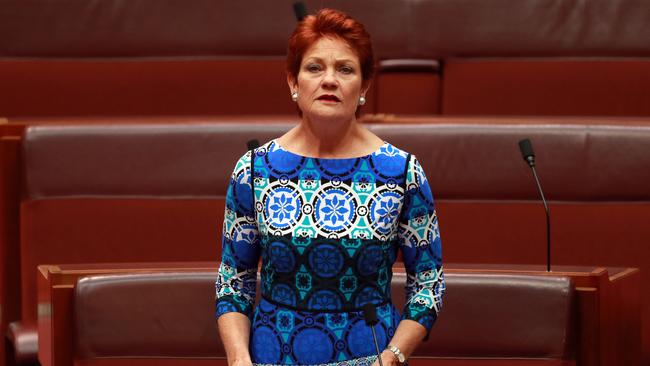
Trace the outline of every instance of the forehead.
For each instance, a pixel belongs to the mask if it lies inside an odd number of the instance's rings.
[[[354,51],[347,42],[337,38],[327,37],[322,37],[309,47],[303,56],[303,60],[306,60],[310,58],[331,59],[336,60],[343,59],[347,59],[357,63],[359,63],[358,57]]]

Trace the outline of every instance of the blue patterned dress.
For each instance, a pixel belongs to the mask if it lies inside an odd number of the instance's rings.
[[[381,351],[388,344],[402,318],[417,321],[429,331],[436,320],[445,290],[438,225],[432,194],[422,168],[415,157],[387,143],[370,155],[354,158],[332,159],[304,157],[288,151],[273,140],[239,158],[232,176],[227,193],[223,235],[222,260],[216,285],[216,316],[231,312],[241,312],[251,319],[250,353],[254,363],[269,365],[369,365],[377,358],[370,328],[366,326],[361,308],[368,302],[376,305],[379,322],[375,327]],[[401,249],[407,275],[406,304],[401,314],[391,302],[392,265],[395,261]],[[261,300],[255,307],[257,270],[261,258]]]

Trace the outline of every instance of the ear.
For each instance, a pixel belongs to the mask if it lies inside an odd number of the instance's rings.
[[[297,83],[295,79],[290,75],[287,75],[287,83],[289,87],[290,91],[290,93],[293,93],[295,91],[297,91]]]
[[[361,89],[361,94],[359,95],[365,96],[369,89],[371,85],[371,80],[366,80],[368,81],[363,81]]]

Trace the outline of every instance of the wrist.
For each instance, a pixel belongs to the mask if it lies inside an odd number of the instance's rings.
[[[230,364],[232,365],[235,364],[248,364],[252,362],[249,354],[243,354],[232,357]]]
[[[405,356],[400,349],[396,346],[390,344],[386,347],[385,351],[389,353],[391,355],[398,365],[402,365],[406,362],[406,358]]]
[[[233,360],[230,364],[229,362],[229,366],[248,366],[252,365],[252,361],[250,359],[246,360],[242,359],[237,359],[239,360]]]

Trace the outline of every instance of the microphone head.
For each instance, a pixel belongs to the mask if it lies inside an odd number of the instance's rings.
[[[366,303],[362,308],[363,310],[365,322],[367,325],[372,326],[378,323],[378,321],[375,304],[370,303]]]
[[[254,139],[247,141],[247,150],[252,150],[258,148],[260,145],[259,141],[257,139]]]
[[[527,139],[520,140],[519,143],[519,147],[523,158],[531,167],[534,166],[535,162],[535,156],[532,145],[530,139],[526,138]]]
[[[307,16],[307,12],[305,4],[301,1],[300,1],[293,3],[293,8],[297,21],[301,21]]]

